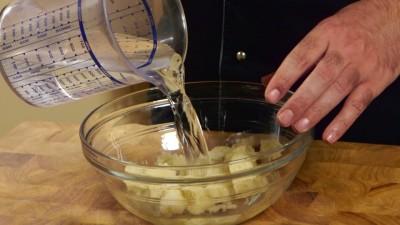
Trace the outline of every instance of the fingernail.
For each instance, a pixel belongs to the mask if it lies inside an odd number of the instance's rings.
[[[268,95],[268,100],[272,103],[277,103],[279,100],[280,94],[281,94],[279,90],[277,89],[275,89],[271,91]]]
[[[310,120],[306,118],[304,118],[302,119],[296,123],[295,128],[298,132],[304,132],[308,131],[310,124]]]
[[[283,112],[278,115],[279,122],[280,122],[282,126],[287,127],[289,127],[291,125],[294,115],[294,113],[290,110],[284,110]]]
[[[335,131],[331,132],[327,137],[326,140],[331,144],[335,143],[337,140],[337,136]]]

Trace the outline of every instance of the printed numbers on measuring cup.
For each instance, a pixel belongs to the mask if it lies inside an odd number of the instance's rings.
[[[79,14],[80,9],[75,0],[62,1],[64,5],[50,9],[28,18],[23,18],[20,22],[5,25],[1,27],[0,51],[0,63],[2,71],[8,80],[9,85],[28,103],[38,106],[49,106],[75,100],[96,93],[121,87],[125,81],[130,81],[132,76],[119,71],[106,71],[95,58],[94,54],[85,42]],[[141,0],[123,1],[117,1],[109,0],[109,21],[114,31],[132,34],[147,38],[152,38],[151,28],[149,28],[148,16]],[[147,58],[151,57],[148,51]],[[89,23],[94,21],[85,21]]]

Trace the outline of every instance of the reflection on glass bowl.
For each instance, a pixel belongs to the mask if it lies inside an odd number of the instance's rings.
[[[170,225],[225,225],[238,224],[255,216],[273,204],[289,186],[298,172],[305,158],[306,150],[312,139],[311,133],[297,134],[289,129],[281,128],[276,122],[276,114],[283,102],[273,105],[266,103],[263,96],[264,87],[258,84],[237,82],[201,82],[187,84],[186,88],[201,121],[210,151],[209,158],[202,157],[191,162],[185,160],[176,132],[170,105],[161,92],[155,88],[127,95],[104,105],[95,110],[86,118],[81,127],[81,137],[84,155],[91,164],[102,173],[106,185],[117,201],[135,215],[155,224]]]

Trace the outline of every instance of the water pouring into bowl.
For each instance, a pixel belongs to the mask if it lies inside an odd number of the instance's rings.
[[[55,1],[49,0],[16,0],[7,6],[2,12],[0,24],[1,37],[0,50],[0,68],[5,79],[18,96],[31,105],[42,107],[47,107],[69,102],[99,93],[145,81],[153,83],[168,97],[174,110],[176,125],[185,154],[188,159],[207,153],[207,147],[196,114],[184,89],[184,69],[183,64],[187,47],[187,34],[185,17],[179,0],[98,0],[94,1],[70,0]]]

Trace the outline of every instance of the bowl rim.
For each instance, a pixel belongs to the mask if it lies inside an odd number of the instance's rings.
[[[197,181],[198,182],[221,180],[221,176],[227,179],[243,176],[243,174],[249,174],[254,173],[255,170],[271,171],[281,167],[292,160],[293,160],[306,150],[307,142],[308,142],[307,138],[312,139],[312,130],[304,133],[296,134],[292,139],[281,146],[273,148],[266,154],[261,157],[258,155],[253,155],[236,160],[212,164],[202,164],[179,166],[159,166],[155,165],[151,166],[145,166],[133,162],[120,160],[96,150],[87,140],[84,127],[90,118],[101,109],[107,106],[120,101],[134,95],[146,92],[160,90],[156,87],[151,87],[145,89],[126,94],[102,104],[93,110],[85,117],[80,126],[79,134],[85,158],[98,169],[108,174],[115,175],[130,180],[136,180],[171,181],[181,183],[181,182],[186,183],[186,181],[191,182]],[[179,176],[175,179],[159,177],[148,176],[126,172],[114,172],[105,167],[98,159],[104,160],[111,163],[116,163],[123,166],[133,166],[137,168],[151,169],[186,170],[190,170],[203,169],[209,167],[211,168],[217,166],[227,166],[249,160],[268,158],[271,155],[279,152],[283,152],[302,139],[306,139],[305,143],[293,153],[272,162],[262,164],[253,168],[253,169],[241,171],[227,175],[222,175],[208,178],[206,177],[191,177]],[[197,81],[195,82],[188,82],[184,85],[209,84],[233,84],[242,85],[240,84],[262,87],[265,85],[253,82],[233,81]],[[282,106],[284,102],[280,101],[279,103],[270,105]],[[291,96],[293,92],[289,91],[287,96]]]

